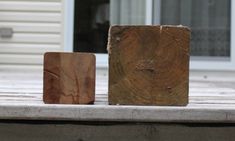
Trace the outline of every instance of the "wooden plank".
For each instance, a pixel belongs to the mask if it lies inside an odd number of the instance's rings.
[[[221,93],[231,92],[235,93],[235,89],[233,88],[221,88],[214,86],[215,87],[202,88],[200,89],[191,87],[190,90],[192,92],[203,93],[201,92],[206,93],[216,93],[223,92]]]
[[[1,84],[4,83],[11,85],[18,85],[19,83],[19,86],[21,82],[22,85],[27,85],[25,86],[29,85],[30,87],[31,83],[33,85],[42,85],[42,81],[32,80],[28,81],[30,80],[24,80],[26,81],[22,80],[15,80],[10,77],[11,78],[4,78],[5,80],[1,80],[0,81]],[[7,80],[5,79],[9,79],[11,80]]]
[[[11,84],[7,83],[9,84],[3,83],[0,82],[0,89],[10,89],[8,90],[17,89],[28,89],[26,88],[31,89],[42,89],[42,83],[38,84],[32,84],[28,85],[22,84]]]
[[[169,124],[161,123],[127,123],[127,124],[120,122],[71,122],[66,121],[62,122],[60,121],[56,122],[46,121],[23,121],[19,122],[1,122],[0,125],[0,136],[1,140],[6,141],[30,141],[34,140],[39,141],[99,141],[147,141],[189,141],[195,141],[199,140],[206,141],[234,141],[235,135],[235,125],[233,124],[180,124],[173,123]]]
[[[185,107],[180,107],[164,106],[166,107],[158,106],[119,106],[97,105],[62,105],[54,104],[56,105],[38,104],[34,104],[0,103],[0,119],[21,119],[42,120],[46,120],[50,119],[57,120],[67,120],[90,121],[118,121],[143,122],[193,122],[200,122],[207,123],[205,122],[226,123],[230,123],[235,122],[235,114],[234,116],[235,108],[233,107],[219,107],[209,108],[195,107],[191,108]]]
[[[194,104],[198,103],[199,104],[234,104],[235,102],[235,98],[233,97],[214,97],[190,97],[189,102],[191,103],[189,104]],[[23,92],[16,92],[12,91],[9,93],[5,92],[1,90],[0,97],[0,99],[4,100],[5,99],[9,99],[9,98],[13,100],[14,99],[18,99],[18,97],[24,99],[24,97],[30,100],[30,98],[35,97],[35,96],[38,98],[36,99],[42,100],[42,92],[38,92],[38,94],[36,93],[36,96],[32,91],[32,90],[28,92],[27,91]],[[96,102],[108,102],[107,95],[105,94],[96,94]],[[32,95],[27,96],[26,94],[29,93]],[[22,93],[27,93],[25,94],[24,94]]]
[[[8,97],[10,98],[3,97],[5,98],[0,97],[0,100],[9,101],[26,101],[24,102],[31,101],[42,101],[42,99],[40,98],[33,98],[29,97],[31,98],[21,97],[23,98],[19,97]]]
[[[43,101],[48,104],[91,104],[94,102],[95,92],[95,71],[96,67],[95,62],[95,55],[88,53],[46,53],[44,57],[44,65],[43,88]]]
[[[235,96],[234,95],[224,96],[212,96],[214,95],[208,96],[195,96],[191,95],[188,97],[192,100],[198,100],[198,99],[202,100],[200,99],[205,100],[209,99],[212,100],[223,100],[224,99],[233,100]]]
[[[229,108],[234,108],[234,104],[218,103],[220,104],[216,103],[218,104],[204,103],[191,103],[187,105],[187,108],[190,108],[188,109],[193,108],[200,108],[205,109],[203,108],[210,109],[215,109],[220,108],[227,109],[225,108],[231,109]]]
[[[43,104],[42,97],[42,91],[38,93],[42,87],[42,71],[25,70],[21,69],[13,69],[11,70],[0,69],[0,119],[21,119],[54,120],[61,120],[98,121],[123,121],[154,122],[206,122],[235,123],[235,118],[234,114],[235,110],[235,93],[232,86],[230,86],[231,82],[222,82],[224,83],[213,82],[191,81],[189,99],[189,103],[186,107],[166,106],[165,107],[159,106],[108,106],[107,83],[107,77],[103,77],[99,73],[97,76],[96,92],[94,105],[87,106],[83,105],[51,105]],[[212,89],[212,91],[203,91],[207,89]]]
[[[0,95],[0,97],[18,97],[22,98],[20,97],[34,98],[41,98],[42,101],[42,93],[37,95],[33,94],[19,94],[9,93],[5,93],[1,92]]]
[[[29,101],[24,101],[26,100],[20,101],[14,101],[8,100],[10,101],[3,100],[2,102],[0,99],[0,103],[2,103],[4,105],[11,105],[15,103],[17,103],[19,105],[30,105],[34,104],[39,105],[44,103],[41,101],[31,101],[33,100]]]
[[[207,88],[213,86],[213,84],[209,83],[210,82],[204,83],[191,82],[193,81],[191,79],[189,85],[190,87],[203,88]]]
[[[29,88],[0,88],[1,93],[9,92],[10,94],[10,92],[13,93],[32,93],[30,94],[37,93],[41,93],[42,95],[42,88],[35,88],[37,89]]]
[[[190,91],[190,95],[193,96],[191,95],[198,96],[218,96],[229,95],[233,95],[234,97],[235,92],[221,92],[223,91],[217,92],[202,92],[204,91],[200,92],[194,92]]]
[[[189,56],[190,31],[188,28],[180,26],[114,26],[110,28],[108,49],[109,49],[109,104],[132,105],[186,105],[188,102]]]
[[[41,71],[42,73],[43,67],[42,65],[34,64],[29,65],[25,64],[13,64],[15,65],[11,64],[1,64],[0,67],[0,72],[7,71],[12,71],[12,69],[13,69],[15,73],[17,69],[17,71],[22,71],[22,70],[27,72],[27,71],[31,70],[32,72],[36,70],[39,71]],[[2,80],[1,78],[0,81]],[[40,75],[40,72],[39,73]]]
[[[208,99],[202,100],[204,99],[199,99],[195,100],[191,99],[188,101],[191,103],[197,103],[200,104],[200,103],[204,104],[202,103],[207,104],[234,104],[235,106],[235,100],[222,100]]]

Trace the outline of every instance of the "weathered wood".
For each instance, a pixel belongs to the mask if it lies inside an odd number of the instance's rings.
[[[198,123],[180,124],[170,123],[172,124],[158,123],[142,123],[110,122],[65,122],[57,121],[59,122],[43,121],[23,121],[19,122],[15,121],[0,121],[0,135],[1,141],[234,141],[235,135],[235,124],[200,124]]]
[[[231,106],[225,105],[223,104],[215,107],[209,106],[197,105],[197,106],[189,104],[190,105],[186,107],[172,106],[125,106],[103,105],[78,105],[50,104],[51,105],[39,103],[38,101],[33,101],[36,103],[30,103],[26,104],[26,100],[25,103],[0,103],[0,119],[23,120],[54,120],[63,121],[61,120],[70,121],[112,121],[135,122],[166,122],[170,123],[174,122],[181,123],[187,122],[204,123],[235,123],[235,111],[234,104],[231,104]]]
[[[179,26],[114,26],[110,28],[109,35],[109,42],[108,46],[109,54],[109,104],[134,105],[185,105],[188,103],[189,67],[189,55],[190,31],[187,27]]]
[[[44,102],[50,104],[90,104],[94,102],[95,94],[95,57],[93,54],[81,53],[46,53],[44,57],[44,66],[43,99]]]
[[[35,93],[34,88],[42,88],[42,71],[37,72],[33,72],[27,68],[25,71],[16,69],[7,71],[3,73],[0,68],[0,119],[21,119],[30,120],[34,119],[41,120],[59,120],[94,121],[123,121],[134,122],[132,121],[141,122],[139,121],[148,122],[193,122],[197,123],[200,122],[207,123],[205,122],[227,123],[225,122],[235,123],[235,104],[234,100],[235,94],[235,82],[226,82],[226,78],[222,83],[219,81],[208,81],[191,79],[189,92],[189,103],[186,107],[152,106],[112,106],[108,105],[107,91],[108,85],[107,80],[106,69],[104,73],[97,69],[96,97],[95,102],[96,105],[54,105],[43,104],[42,97],[42,91]],[[219,76],[223,77],[225,73],[221,73]],[[17,89],[23,87],[23,90]],[[40,76],[41,77],[35,77],[33,76]],[[8,88],[12,87],[12,89]]]

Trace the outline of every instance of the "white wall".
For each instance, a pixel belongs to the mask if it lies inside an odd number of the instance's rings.
[[[64,25],[65,27],[64,20],[65,16],[64,15],[65,0],[0,0],[0,28],[5,27],[12,28],[14,33],[12,38],[0,38],[0,65],[7,64],[31,64],[33,65],[42,64],[43,60],[43,53],[49,51],[60,51],[64,50]]]

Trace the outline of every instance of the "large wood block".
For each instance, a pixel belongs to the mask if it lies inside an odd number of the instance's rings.
[[[43,101],[48,104],[93,104],[95,97],[95,57],[93,54],[85,53],[46,53],[44,56],[44,61],[43,94]]]
[[[190,35],[190,31],[187,27],[179,26],[114,26],[110,28],[109,35],[108,52],[109,50],[109,104],[132,105],[187,105],[188,101],[189,77],[189,57]]]

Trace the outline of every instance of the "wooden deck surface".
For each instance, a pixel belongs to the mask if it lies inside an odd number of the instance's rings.
[[[230,82],[222,81],[190,80],[189,104],[185,107],[177,107],[145,106],[111,106],[107,105],[108,79],[107,73],[97,72],[96,91],[96,96],[95,105],[47,105],[42,102],[42,71],[36,71],[25,70],[21,71],[0,71],[0,119],[32,119],[45,120],[49,119],[58,120],[87,120],[120,121],[133,121],[156,122],[211,122],[235,122],[235,82],[231,81]]]

